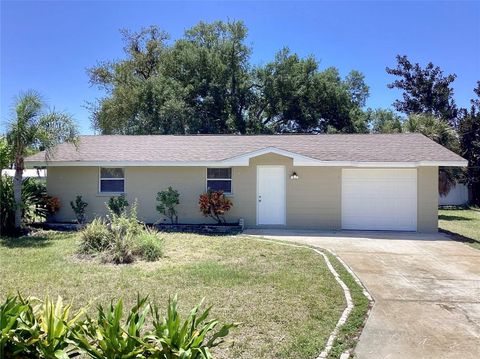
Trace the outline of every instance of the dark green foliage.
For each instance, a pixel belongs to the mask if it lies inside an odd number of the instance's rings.
[[[126,209],[129,205],[129,204],[124,194],[121,195],[117,197],[111,197],[109,200],[107,205],[109,210],[114,214],[118,216],[119,216],[126,211]]]
[[[49,211],[47,207],[47,202],[49,198],[47,195],[45,183],[41,180],[33,178],[25,178],[22,183],[22,217],[25,222],[42,219],[44,219],[49,215]],[[13,190],[13,177],[3,176],[0,182],[0,190],[2,198],[2,202],[0,207],[1,233],[12,233],[15,226],[15,204]]]
[[[369,94],[369,86],[365,82],[365,77],[360,71],[352,70],[345,79],[345,83],[349,92],[350,92],[352,101],[354,103],[359,107],[364,107],[368,98]]]
[[[459,149],[459,144],[458,137],[453,127],[443,120],[432,115],[428,114],[411,114],[406,120],[403,125],[404,132],[413,133],[421,133],[436,142],[448,148],[453,151],[458,153]]]
[[[460,139],[460,152],[463,157],[468,160],[468,166],[465,176],[465,180],[469,187],[471,200],[472,204],[480,205],[480,81],[478,81],[477,86],[474,90],[477,97],[471,100],[471,108],[468,110],[463,108],[460,112],[458,127],[458,132]]]
[[[76,202],[70,201],[70,205],[75,214],[78,223],[81,224],[85,223],[85,216],[86,208],[89,204],[84,201],[83,200],[81,195],[77,195],[75,201]]]
[[[158,192],[156,198],[159,203],[156,207],[157,210],[160,214],[165,216],[170,219],[171,223],[178,223],[178,217],[176,207],[179,203],[179,193],[171,187],[168,187],[168,189],[164,191]]]
[[[373,110],[369,109],[367,112],[367,120],[371,127],[371,133],[402,133],[402,128],[403,120],[401,116],[397,115],[394,111],[385,109],[379,109]]]
[[[10,167],[13,161],[13,155],[11,146],[9,146],[7,139],[5,136],[0,136],[0,170],[2,170]]]
[[[302,58],[285,50],[280,51],[272,62],[254,69],[250,62],[251,49],[247,44],[247,29],[243,23],[238,21],[226,22],[217,21],[210,23],[201,22],[185,32],[183,36],[170,43],[166,34],[154,26],[143,29],[137,33],[123,31],[125,46],[125,59],[113,62],[106,62],[89,69],[90,82],[105,91],[105,97],[90,105],[93,125],[103,134],[141,134],[234,133],[309,132],[325,132],[329,127],[347,133],[355,130],[350,113],[364,106],[368,93],[368,88],[361,73],[353,70],[345,79],[341,79],[337,69],[331,68],[320,72],[317,60],[312,57]]]
[[[302,58],[286,49],[277,53],[274,61],[269,63],[255,71],[255,82],[258,86],[256,99],[251,111],[253,117],[250,119],[261,132],[283,133],[288,132],[299,132],[320,133],[329,131],[354,132],[354,127],[351,116],[351,111],[359,108],[368,95],[368,88],[363,82],[363,76],[357,72],[352,72],[346,80],[342,80],[336,68],[329,68],[323,71],[318,70],[318,63],[314,57]]]
[[[198,315],[200,305],[193,308],[186,320],[182,323],[177,307],[177,299],[169,300],[166,318],[161,316],[157,306],[138,296],[136,304],[128,312],[128,317],[124,317],[123,301],[121,299],[105,308],[99,304],[96,318],[92,318],[84,314],[84,309],[79,310],[75,315],[70,315],[71,305],[64,306],[61,297],[54,304],[48,297],[43,301],[30,297],[25,299],[19,295],[8,297],[0,306],[0,358],[22,358],[63,359],[75,357],[82,354],[94,359],[141,358],[149,357],[162,359],[213,359],[209,349],[221,344],[223,339],[236,324],[225,324],[217,331],[218,320],[207,320],[211,308],[207,308],[202,314]]]
[[[421,133],[436,142],[455,152],[459,153],[459,143],[457,134],[453,128],[445,121],[429,114],[411,114],[403,124],[404,132],[416,132]],[[442,195],[447,195],[450,190],[455,186],[462,176],[460,168],[450,167],[439,167],[439,193]]]
[[[443,71],[437,66],[430,62],[423,68],[417,63],[411,63],[406,56],[397,55],[397,68],[386,68],[387,73],[399,77],[387,86],[389,87],[403,90],[402,100],[396,100],[393,105],[397,111],[402,112],[408,115],[413,114],[429,114],[453,124],[457,114],[457,109],[453,97],[454,92],[451,84],[456,78],[456,74],[443,75]]]

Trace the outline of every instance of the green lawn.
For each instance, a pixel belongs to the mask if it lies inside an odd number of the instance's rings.
[[[75,253],[78,245],[77,234],[65,234],[51,232],[38,238],[0,239],[0,296],[2,301],[7,293],[19,291],[24,294],[42,297],[48,292],[51,296],[61,295],[65,300],[73,300],[76,307],[90,304],[92,312],[96,303],[107,303],[113,298],[123,297],[127,305],[133,304],[137,293],[148,294],[157,303],[165,305],[168,297],[178,292],[181,310],[185,312],[205,296],[207,304],[214,304],[212,316],[224,321],[243,322],[241,326],[233,331],[228,343],[215,352],[219,358],[312,358],[320,352],[345,307],[343,292],[327,268],[322,258],[311,250],[264,242],[242,236],[228,237],[212,237],[184,234],[165,234],[166,241],[165,256],[160,261],[151,263],[143,262],[120,266],[102,264],[97,260],[79,258]],[[361,325],[368,305],[364,298],[359,299]],[[354,283],[349,275],[343,273],[344,280]],[[354,330],[358,330],[358,325],[350,323]],[[358,321],[358,316],[351,319]]]
[[[471,208],[469,209],[447,209],[439,210],[439,228],[466,238],[470,239],[470,243],[474,248],[480,249],[480,209]]]

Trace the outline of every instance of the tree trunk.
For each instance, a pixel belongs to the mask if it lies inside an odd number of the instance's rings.
[[[20,229],[22,220],[22,181],[23,171],[24,167],[23,158],[17,158],[15,162],[15,174],[13,182],[13,187],[15,207],[15,229]]]

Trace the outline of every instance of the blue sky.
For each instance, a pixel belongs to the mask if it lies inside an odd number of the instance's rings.
[[[184,30],[200,21],[227,20],[243,20],[249,29],[248,43],[253,47],[252,63],[259,64],[270,61],[278,49],[287,46],[302,56],[312,54],[319,58],[321,68],[336,66],[344,76],[353,68],[363,72],[371,89],[371,94],[367,107],[389,107],[400,92],[385,87],[393,78],[385,73],[385,66],[394,66],[396,54],[406,54],[413,61],[423,64],[430,61],[439,66],[447,73],[456,73],[458,77],[454,84],[455,96],[458,105],[467,107],[477,80],[480,80],[480,2],[457,1],[453,2],[386,2],[323,2],[319,1],[301,2],[274,1],[252,2],[191,2],[61,1],[49,2],[1,1],[1,93],[0,100],[2,125],[9,119],[14,98],[21,90],[34,89],[42,93],[50,106],[67,111],[77,119],[82,133],[92,133],[88,112],[83,106],[103,93],[89,85],[85,69],[94,65],[99,61],[123,58],[122,43],[118,28],[136,30],[155,23],[171,34],[173,39],[180,37]]]

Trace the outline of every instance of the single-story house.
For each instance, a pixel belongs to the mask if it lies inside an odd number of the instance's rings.
[[[137,198],[139,218],[148,223],[157,222],[161,217],[156,211],[156,193],[171,186],[180,192],[179,223],[205,223],[211,221],[200,214],[198,203],[199,195],[209,189],[222,190],[232,199],[233,207],[226,217],[231,223],[242,218],[246,227],[312,228],[326,230],[398,230],[428,232],[437,231],[438,184],[438,166],[467,166],[467,161],[421,134],[331,134],[325,135],[223,135],[81,136],[77,148],[70,144],[60,144],[48,162],[43,152],[25,159],[29,167],[44,166],[48,168],[47,189],[50,195],[58,197],[62,205],[54,220],[71,221],[75,216],[68,203],[80,194],[88,204],[87,215],[89,219],[105,214],[105,203],[109,197],[124,193],[131,204]]]

